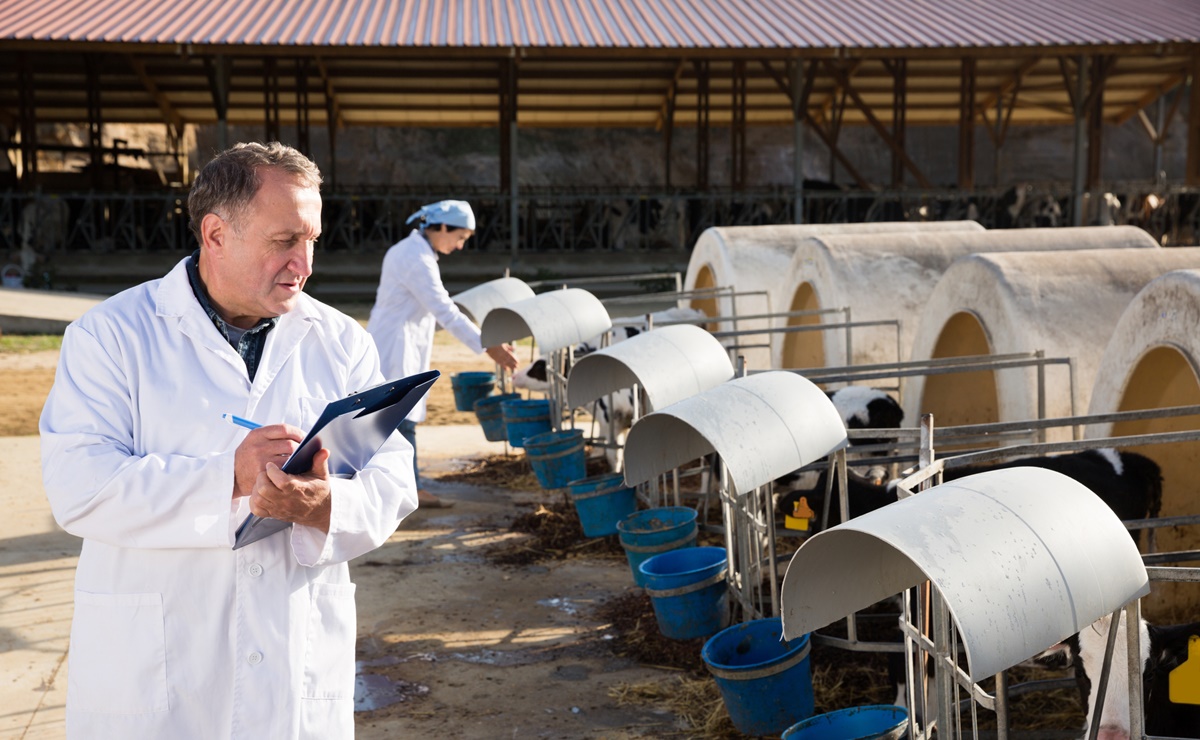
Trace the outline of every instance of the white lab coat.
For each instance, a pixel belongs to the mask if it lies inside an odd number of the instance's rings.
[[[380,546],[416,506],[410,445],[397,433],[354,479],[333,479],[330,533],[299,526],[232,551],[234,530],[249,512],[247,497],[232,501],[235,449],[247,432],[221,419],[228,412],[263,423],[285,422],[307,429],[326,402],[383,382],[372,341],[354,320],[304,295],[271,331],[253,384],[240,357],[218,332],[193,295],[182,261],[166,276],[111,297],[67,328],[56,378],[40,421],[45,488],[56,520],[65,530],[84,539],[77,572],[67,691],[67,730],[69,738],[255,738],[352,738],[356,612],[347,561]]]
[[[391,378],[411,375],[429,370],[434,336],[438,324],[442,326],[476,354],[483,353],[479,329],[452,301],[441,280],[437,254],[418,230],[413,230],[410,235],[390,248],[384,258],[376,300],[369,317],[367,328],[377,345],[384,374]],[[407,418],[419,423],[426,418],[426,404],[423,398]]]

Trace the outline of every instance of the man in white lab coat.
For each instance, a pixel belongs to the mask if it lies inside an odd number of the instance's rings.
[[[434,333],[438,324],[478,355],[484,352],[509,372],[517,368],[517,359],[510,344],[483,348],[479,329],[452,301],[441,279],[438,258],[462,249],[476,229],[475,215],[467,201],[446,200],[424,206],[406,220],[417,225],[407,237],[391,247],[384,257],[376,299],[366,328],[376,342],[385,373],[391,376],[406,376],[430,370]],[[416,425],[426,418],[426,404],[423,398],[399,429],[414,447],[414,476],[420,481],[416,468]],[[434,508],[450,505],[420,488],[420,505]]]
[[[40,423],[45,488],[58,524],[84,541],[77,571],[67,690],[67,732],[69,738],[353,738],[355,608],[347,561],[381,545],[416,505],[410,445],[397,433],[352,480],[328,477],[326,450],[317,453],[311,473],[291,476],[279,469],[327,402],[383,382],[374,343],[355,321],[302,293],[321,226],[320,174],[310,160],[291,148],[276,144],[241,144],[217,156],[200,172],[189,196],[189,213],[201,248],[163,277],[111,297],[67,328],[55,381]],[[295,523],[292,528],[233,551],[235,529],[250,512]],[[223,412],[266,424],[251,432],[222,421]]]

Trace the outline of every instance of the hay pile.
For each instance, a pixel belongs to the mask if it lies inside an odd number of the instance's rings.
[[[471,462],[460,470],[444,474],[437,478],[441,481],[526,491],[539,489],[539,484],[526,457],[521,454],[492,456]]]
[[[608,558],[625,560],[625,555],[616,535],[597,538],[586,538],[573,503],[561,498],[537,505],[530,511],[517,515],[510,526],[511,531],[530,535],[526,538],[494,546],[485,555],[495,564],[519,566],[527,565],[546,560],[559,560],[571,557]]]
[[[608,692],[620,704],[652,706],[671,711],[680,721],[679,737],[724,740],[746,738],[731,723],[714,680],[709,676],[700,655],[705,640],[675,641],[664,637],[659,630],[650,599],[641,589],[634,589],[597,607],[597,616],[611,624],[616,636],[612,647],[617,654],[644,664],[680,672],[658,681],[617,685]],[[888,678],[886,655],[853,651],[813,644],[810,661],[816,714],[848,707],[892,703],[894,698]],[[1010,730],[1019,732],[1045,730],[1079,730],[1084,720],[1077,693],[1073,690],[1037,691],[1010,699]],[[1062,675],[1039,669],[1018,667],[1009,671],[1010,685]],[[866,620],[860,623],[860,639],[883,639],[885,617]],[[994,713],[978,710],[980,730],[995,729]],[[844,633],[844,622],[829,626],[829,633]],[[985,690],[994,691],[990,681],[984,683]],[[970,722],[969,712],[963,720]]]

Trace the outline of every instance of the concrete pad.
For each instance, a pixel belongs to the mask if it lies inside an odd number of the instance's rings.
[[[41,482],[39,441],[37,437],[0,437],[0,451],[7,462],[0,496],[0,572],[0,677],[0,736],[31,740],[35,738],[56,739],[65,737],[66,656],[73,605],[74,572],[82,541],[60,530],[52,519]]]
[[[69,292],[26,289],[0,288],[0,332],[25,334],[36,333],[61,333],[69,323],[103,300],[105,296]]]

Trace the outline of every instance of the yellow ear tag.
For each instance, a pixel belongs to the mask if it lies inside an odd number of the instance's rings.
[[[1200,635],[1191,635],[1188,642],[1188,659],[1169,673],[1169,699],[1171,703],[1200,705]]]
[[[806,497],[802,497],[794,503],[792,515],[785,515],[785,528],[789,529],[807,531],[811,518],[815,516],[815,512],[809,507]]]

